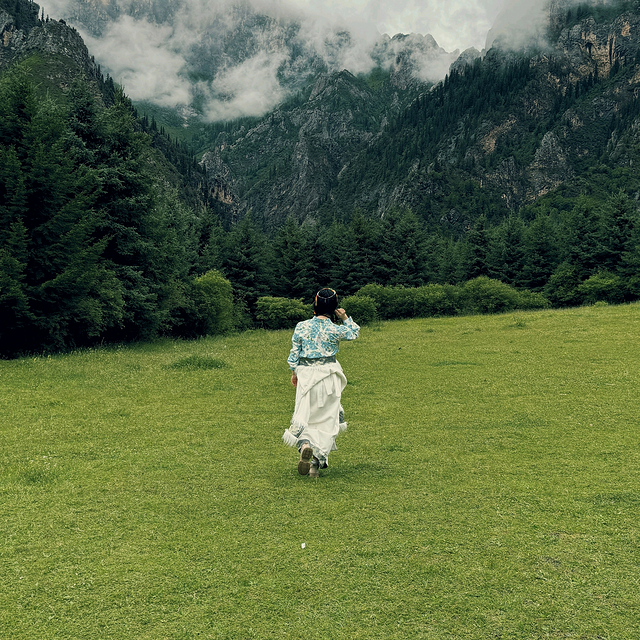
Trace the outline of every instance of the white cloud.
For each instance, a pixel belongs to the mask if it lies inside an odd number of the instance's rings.
[[[508,46],[517,47],[527,41],[533,36],[541,35],[542,28],[545,23],[545,7],[548,3],[541,0],[511,0],[496,17],[491,29],[487,35],[486,47],[490,47],[496,37],[501,37],[503,43]]]
[[[495,32],[514,23],[529,26],[544,0],[506,0],[471,0],[245,0],[244,10],[233,0],[164,0],[173,14],[172,24],[155,24],[149,14],[150,8],[162,6],[162,0],[92,0],[105,17],[110,2],[117,5],[121,15],[104,27],[99,38],[89,36],[86,29],[73,18],[87,11],[89,0],[49,0],[45,9],[54,18],[64,17],[79,28],[93,55],[134,100],[150,100],[162,106],[174,106],[191,103],[194,91],[207,99],[206,113],[213,119],[265,113],[283,99],[285,92],[278,80],[278,71],[290,78],[309,70],[292,58],[287,21],[294,18],[300,25],[295,44],[323,59],[330,69],[349,69],[352,73],[366,72],[374,66],[371,55],[374,44],[382,33],[431,34],[443,49],[450,52],[473,46],[482,50],[490,27],[497,20]],[[430,50],[414,51],[412,62],[422,79],[434,81],[444,76],[453,57],[440,50]],[[250,8],[271,17],[273,21],[253,25],[249,40],[237,41],[240,26],[250,22]],[[186,69],[193,70],[195,64],[203,75],[215,79],[194,84],[187,76]],[[230,57],[224,48],[226,42],[235,42],[237,49]],[[346,47],[344,31],[349,33]]]
[[[152,99],[161,106],[172,106],[189,103],[191,99],[190,83],[180,75],[186,63],[182,54],[171,47],[174,30],[171,26],[151,24],[146,19],[136,20],[128,15],[124,15],[108,26],[101,38],[95,38],[83,32],[83,38],[96,59],[105,61],[114,78],[125,86],[127,94],[134,100]]]
[[[272,109],[281,102],[285,94],[277,78],[277,71],[283,60],[282,54],[270,54],[262,50],[255,56],[236,66],[217,74],[212,86],[200,86],[209,96],[206,115],[209,120],[222,120],[242,116],[259,116]],[[220,95],[226,95],[227,99],[221,99]]]

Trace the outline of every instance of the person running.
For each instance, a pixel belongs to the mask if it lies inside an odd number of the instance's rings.
[[[317,292],[314,301],[314,317],[298,323],[292,336],[292,348],[287,360],[292,373],[291,381],[296,390],[295,406],[290,427],[283,433],[283,440],[288,445],[299,449],[298,474],[319,478],[319,469],[327,469],[329,453],[337,448],[335,442],[337,435],[347,428],[341,403],[341,393],[348,382],[336,358],[340,340],[353,340],[358,337],[360,328],[342,308],[338,308],[338,298],[334,289],[324,288]],[[344,323],[339,325],[332,322],[335,316]]]

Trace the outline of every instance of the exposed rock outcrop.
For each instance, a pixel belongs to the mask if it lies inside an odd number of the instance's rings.
[[[556,135],[550,131],[545,134],[540,145],[535,154],[535,159],[527,169],[526,175],[530,186],[529,199],[535,199],[547,193],[575,175],[569,164],[567,155]]]
[[[62,21],[49,20],[45,21],[36,20],[33,26],[24,30],[16,28],[15,19],[6,12],[0,9],[0,70],[36,52],[45,54],[62,56],[72,63],[88,77],[96,79],[99,75],[97,66],[79,33]],[[61,77],[57,79],[64,85],[69,80]],[[33,4],[36,14],[38,10],[38,5]]]

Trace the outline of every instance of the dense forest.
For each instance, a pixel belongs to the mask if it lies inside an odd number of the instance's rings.
[[[166,336],[192,337],[265,325],[265,299],[309,302],[317,288],[331,286],[344,296],[376,297],[372,284],[396,291],[433,285],[461,287],[481,279],[534,295],[537,305],[567,306],[598,302],[617,303],[640,299],[640,216],[638,212],[640,141],[636,136],[640,107],[631,88],[584,143],[592,151],[581,170],[535,199],[513,207],[496,186],[484,185],[473,170],[490,170],[510,159],[521,165],[530,164],[546,135],[566,125],[566,112],[581,114],[619,86],[630,86],[638,64],[637,56],[614,63],[606,75],[592,74],[567,85],[540,116],[495,141],[495,154],[473,154],[490,113],[498,123],[532,86],[537,72],[528,59],[479,60],[404,106],[332,185],[333,196],[321,202],[315,219],[286,218],[280,226],[265,224],[265,216],[248,211],[236,221],[229,218],[224,203],[213,197],[204,170],[186,144],[168,136],[156,119],[141,115],[114,80],[73,69],[56,91],[42,82],[46,54],[31,52],[0,70],[0,349],[1,357]],[[428,183],[421,198],[380,210],[359,205],[353,194],[367,183],[410,180],[415,164],[427,166]],[[31,2],[1,0],[23,29],[47,29],[48,22]],[[236,138],[252,121],[212,124],[211,132]],[[380,114],[370,118],[364,111],[356,122],[361,132],[379,124]],[[285,106],[286,114],[304,105],[310,92],[295,97]],[[353,80],[362,95],[380,74]],[[275,179],[276,167],[267,163],[258,168],[265,180]],[[560,77],[564,72],[559,62],[547,57],[544,64]],[[441,153],[443,139],[454,137],[457,142],[446,157]],[[394,311],[377,309],[381,317],[394,317]],[[343,75],[343,87],[353,81]]]

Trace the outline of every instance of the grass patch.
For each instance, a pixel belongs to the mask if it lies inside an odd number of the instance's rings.
[[[523,313],[514,316],[464,317],[386,322],[341,347],[340,360],[352,383],[342,396],[349,428],[330,457],[330,468],[317,482],[296,475],[296,453],[280,442],[295,399],[286,366],[291,332],[257,332],[190,342],[164,340],[151,344],[0,362],[0,505],[0,636],[14,639],[119,638],[303,639],[312,636],[331,639],[639,638],[640,439],[637,418],[640,305]]]
[[[169,365],[166,365],[166,368],[173,369],[200,370],[222,369],[228,367],[227,363],[221,359],[198,355],[193,355],[178,360]]]

